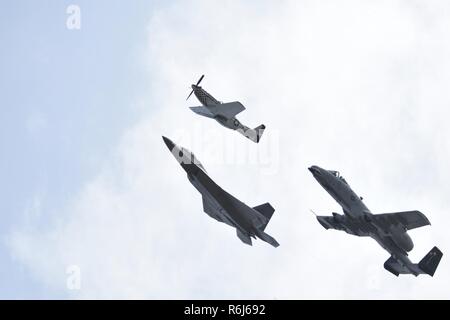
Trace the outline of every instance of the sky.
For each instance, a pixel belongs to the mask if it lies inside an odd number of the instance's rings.
[[[450,299],[450,266],[445,258],[450,239],[448,231],[450,136],[448,121],[450,66],[450,5],[445,1],[208,1],[204,0],[186,1],[20,1],[3,1],[0,8],[1,71],[0,76],[0,177],[0,221],[0,298],[75,299],[413,299]],[[342,210],[306,170],[311,164],[339,171],[375,214],[420,209],[433,225],[409,232],[416,246],[409,256],[416,263],[436,244],[445,254],[434,277],[393,276],[382,267],[389,254],[371,239],[323,229],[309,210],[325,215]],[[259,240],[251,247],[240,242],[233,229],[210,218],[202,212],[201,198],[164,144],[161,135],[194,152],[213,179],[226,190],[252,207],[269,201],[276,210],[266,230],[281,244],[277,249]],[[239,100],[247,108],[237,118],[251,128],[264,123],[267,128],[258,145],[188,110],[199,102],[193,97],[186,102],[190,87],[204,73],[203,87],[221,102]],[[81,11],[80,29],[67,29],[68,5],[76,5]],[[77,270],[79,286],[71,287],[72,271]]]

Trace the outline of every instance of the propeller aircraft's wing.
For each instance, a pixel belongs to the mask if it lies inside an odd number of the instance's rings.
[[[206,107],[204,106],[199,106],[195,107],[190,107],[191,110],[196,113],[203,116],[210,118],[214,118],[215,115]]]
[[[245,108],[240,102],[236,101],[235,102],[225,103],[220,104],[211,106],[208,106],[209,110],[216,115],[224,117],[228,119],[235,117],[236,115],[245,110]]]
[[[224,103],[212,105],[203,106],[189,107],[192,111],[200,115],[210,118],[214,118],[218,116],[228,119],[235,117],[236,115],[245,110],[245,108],[240,102],[236,101],[237,102]]]

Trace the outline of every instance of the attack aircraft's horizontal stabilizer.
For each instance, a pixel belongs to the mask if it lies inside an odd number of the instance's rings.
[[[397,276],[400,274],[413,274],[416,276],[420,274],[427,274],[433,276],[439,264],[443,254],[436,246],[417,264],[405,265],[400,264],[397,259],[391,256],[384,264],[384,268],[388,271]]]

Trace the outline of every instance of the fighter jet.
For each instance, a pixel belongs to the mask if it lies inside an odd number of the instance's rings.
[[[237,101],[226,103],[220,102],[202,88],[199,84],[203,80],[204,76],[203,74],[196,84],[191,84],[192,90],[186,100],[194,93],[197,98],[201,102],[202,106],[190,107],[192,111],[202,116],[214,119],[223,126],[230,129],[236,130],[254,142],[258,143],[265,129],[265,125],[262,124],[254,129],[249,128],[238,121],[236,115],[246,109],[241,103]]]
[[[418,211],[411,211],[391,213],[376,214],[372,214],[363,202],[363,198],[358,196],[351,188],[345,179],[336,171],[326,170],[317,166],[312,166],[309,169],[313,176],[321,185],[342,207],[344,215],[332,212],[333,216],[316,216],[319,223],[326,229],[332,229],[344,231],[350,234],[358,236],[371,237],[377,241],[383,248],[389,252],[391,256],[384,264],[384,268],[388,271],[397,276],[400,274],[412,274],[416,276],[420,274],[426,274],[433,276],[443,254],[436,246],[417,264],[411,262],[408,257],[408,253],[413,249],[413,243],[406,231],[431,224],[424,214]]]
[[[220,187],[209,177],[201,163],[197,159],[193,153],[186,149],[176,145],[169,139],[163,136],[164,142],[185,171],[190,182],[202,195],[203,207],[203,211],[212,218],[218,221],[226,224],[236,229],[237,237],[246,244],[252,245],[251,237],[256,239],[257,237],[275,247],[279,246],[278,242],[264,231],[274,212],[274,208],[268,203],[263,204],[252,208],[248,206],[228,193]]]

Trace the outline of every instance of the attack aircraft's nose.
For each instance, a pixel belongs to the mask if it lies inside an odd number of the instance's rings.
[[[166,137],[162,136],[164,142],[170,151],[172,151],[175,146],[175,145],[171,140]]]
[[[320,175],[321,173],[319,167],[315,166],[312,166],[307,169],[314,175]]]

